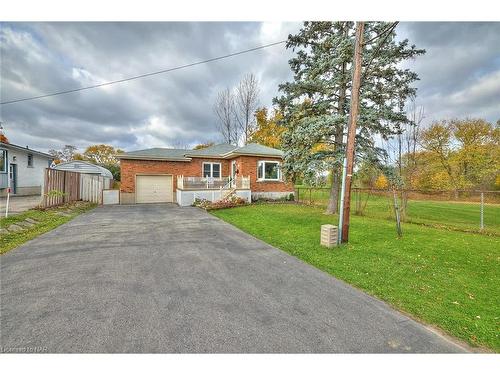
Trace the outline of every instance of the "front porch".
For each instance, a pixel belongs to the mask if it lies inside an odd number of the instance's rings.
[[[233,193],[243,198],[249,202],[251,202],[250,176],[222,177],[217,178],[211,177],[196,177],[179,175],[177,178],[176,201],[179,206],[191,206],[196,199],[205,199],[213,202],[223,199]]]

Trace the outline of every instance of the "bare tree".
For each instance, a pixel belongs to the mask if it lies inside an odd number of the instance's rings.
[[[236,144],[238,141],[238,132],[237,123],[235,117],[235,102],[234,95],[228,87],[226,89],[218,93],[214,107],[214,111],[218,118],[218,128],[225,142],[231,144]]]
[[[169,146],[175,149],[177,149],[190,150],[191,148],[190,144],[187,143],[180,140],[177,140],[169,144]]]
[[[260,92],[258,79],[256,77],[252,72],[243,77],[236,89],[236,110],[235,115],[240,131],[243,137],[243,142],[246,144],[251,134],[255,127],[255,117],[254,115],[259,103],[258,97]]]
[[[407,187],[412,187],[413,180],[417,167],[418,161],[417,159],[418,145],[421,133],[422,123],[425,117],[425,111],[423,106],[416,107],[415,100],[412,100],[408,110],[411,123],[406,129],[404,142],[406,147],[404,151],[406,155],[405,166],[405,174],[404,179]]]
[[[418,168],[419,143],[422,130],[422,123],[425,117],[424,106],[417,106],[414,96],[406,108],[407,117],[410,121],[404,124],[400,123],[394,138],[390,138],[382,142],[387,153],[387,159],[386,164],[391,164],[396,168],[397,174],[400,181],[401,198],[401,203],[399,207],[401,218],[405,222],[407,212],[408,196],[407,190],[412,189],[414,184],[414,178]]]
[[[413,97],[406,108],[407,116],[410,121],[404,125],[400,123],[394,138],[390,138],[382,142],[387,153],[388,162],[395,166],[403,183],[406,188],[411,188],[414,175],[417,168],[417,156],[418,158],[420,136],[422,131],[422,123],[425,117],[424,106],[417,106]]]
[[[78,154],[76,153],[77,149],[78,148],[72,145],[65,145],[62,150],[56,150],[52,149],[47,152],[50,154],[56,161],[57,159],[56,163],[61,162],[73,161]]]

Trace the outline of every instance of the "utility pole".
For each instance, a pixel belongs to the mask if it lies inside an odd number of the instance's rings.
[[[348,242],[350,215],[351,186],[354,160],[355,150],[355,141],[357,120],[359,111],[359,98],[361,79],[362,53],[364,26],[364,22],[356,22],[356,36],[355,43],[353,77],[351,99],[349,122],[348,127],[345,163],[345,172],[343,176],[343,194],[342,205],[341,242],[344,243]]]

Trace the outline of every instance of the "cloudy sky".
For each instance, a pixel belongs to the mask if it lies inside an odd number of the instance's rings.
[[[260,105],[269,106],[277,91],[278,84],[292,77],[287,62],[291,55],[282,44],[266,49],[195,67],[101,88],[60,96],[0,106],[0,118],[11,142],[45,151],[71,144],[83,149],[90,144],[105,143],[128,150],[156,147],[182,147],[219,139],[212,107],[217,92],[227,87],[234,87],[246,73],[253,72],[260,79],[261,89]],[[90,85],[194,62],[281,40],[301,27],[296,23],[0,23],[0,86],[1,102]],[[410,63],[409,67],[419,73],[421,80],[418,84],[418,104],[425,107],[427,123],[441,118],[473,116],[495,121],[500,117],[500,23],[401,23],[397,29],[398,35],[427,50],[427,54]]]

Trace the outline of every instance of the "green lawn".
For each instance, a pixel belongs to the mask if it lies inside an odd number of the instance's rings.
[[[455,202],[435,200],[409,200],[408,205],[406,221],[411,223],[429,225],[434,227],[466,231],[479,232],[486,234],[500,236],[500,204],[495,204],[489,203],[484,205],[484,230],[480,231],[480,204],[477,202]],[[369,217],[394,220],[394,210],[392,204],[392,196],[372,195],[365,193],[361,193],[361,200],[363,204],[366,200],[366,207],[362,215]],[[324,207],[328,203],[329,189],[313,189],[311,192],[303,187],[299,187],[299,199],[304,202],[311,203]],[[353,193],[351,205],[354,214],[356,206],[355,200],[357,193]]]
[[[349,245],[333,249],[322,248],[319,244],[320,225],[327,223],[337,224],[337,217],[324,215],[322,207],[286,204],[262,204],[215,211],[212,214],[269,243],[329,273],[386,301],[398,309],[406,312],[421,320],[436,326],[474,346],[487,347],[495,351],[500,352],[500,327],[500,241],[498,237],[439,229],[413,224],[403,224],[404,237],[397,239],[394,224],[387,220],[368,217],[352,217]]]
[[[16,224],[23,221],[27,218],[31,218],[39,222],[38,224],[19,232],[4,234],[0,234],[0,254],[5,253],[24,243],[69,221],[78,215],[90,209],[95,207],[95,204],[81,202],[77,202],[73,204],[69,204],[55,208],[44,210],[29,210],[20,214],[0,219],[0,228],[6,228],[12,224]],[[63,211],[67,216],[60,215]]]

